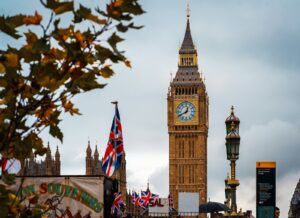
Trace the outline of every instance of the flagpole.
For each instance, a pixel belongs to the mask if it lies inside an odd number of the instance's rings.
[[[118,105],[118,101],[113,101],[110,103],[115,105],[115,117],[116,116]],[[114,147],[116,147],[116,142],[114,139]],[[115,159],[117,159],[117,155],[115,152]],[[116,120],[114,116],[114,122],[116,122]],[[117,128],[116,125],[116,123],[115,124],[115,128]]]

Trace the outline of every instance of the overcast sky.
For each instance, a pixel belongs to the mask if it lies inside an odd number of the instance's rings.
[[[283,217],[287,217],[290,200],[300,176],[300,74],[300,21],[299,14],[300,2],[296,0],[283,1],[277,0],[254,0],[250,1],[226,0],[190,0],[191,16],[190,20],[193,39],[198,48],[198,63],[206,79],[206,86],[210,101],[209,109],[210,115],[210,123],[208,143],[208,197],[213,201],[224,202],[224,180],[229,170],[229,163],[226,159],[225,142],[225,128],[224,121],[229,114],[231,105],[235,106],[237,116],[241,119],[240,131],[241,137],[240,158],[237,162],[237,178],[241,180],[237,193],[238,208],[249,209],[255,211],[255,162],[263,160],[277,161],[277,204],[281,209]],[[133,69],[129,70],[123,67],[115,67],[118,73],[112,78],[106,81],[108,85],[103,89],[84,94],[74,100],[83,115],[75,117],[66,116],[61,125],[64,133],[64,144],[43,133],[45,142],[50,141],[53,150],[59,145],[62,162],[62,174],[85,174],[85,152],[88,140],[90,139],[93,151],[97,142],[100,155],[104,153],[114,112],[114,108],[110,101],[118,100],[123,130],[127,164],[127,176],[128,188],[137,190],[144,189],[149,178],[151,191],[165,197],[168,193],[168,144],[167,121],[167,92],[170,81],[170,73],[176,74],[179,45],[183,38],[186,25],[186,0],[141,0],[142,4],[147,13],[136,19],[136,23],[146,27],[137,31],[133,30],[124,36],[126,40],[121,47],[132,61]],[[33,12],[38,1],[12,0],[0,6],[0,13],[11,14],[18,12]],[[0,33],[0,44],[1,48],[6,44],[7,38]],[[95,4],[93,0],[84,0],[85,4]]]

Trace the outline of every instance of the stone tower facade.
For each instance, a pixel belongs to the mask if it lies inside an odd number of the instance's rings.
[[[288,218],[300,218],[300,178],[297,184],[290,203],[290,208],[288,214]]]
[[[94,154],[92,154],[92,151],[89,140],[88,143],[86,151],[86,175],[100,175],[104,176],[104,173],[102,169],[102,160],[99,160],[99,153],[96,145],[95,148]],[[126,185],[126,164],[125,151],[122,156],[121,166],[120,166],[119,170],[116,171],[111,178],[117,180],[118,182],[118,188],[122,193],[125,198],[127,192]]]
[[[60,154],[57,146],[56,152],[54,157],[52,157],[49,143],[48,143],[46,155],[46,157],[44,161],[38,161],[34,158],[34,154],[32,153],[29,159],[23,160],[21,161],[22,169],[21,167],[22,171],[18,174],[20,175],[25,176],[57,176],[61,175],[61,167]]]
[[[207,151],[208,123],[209,113],[208,109],[209,103],[205,85],[202,77],[199,73],[196,48],[193,42],[190,27],[189,15],[188,13],[185,35],[179,53],[178,69],[176,75],[172,80],[169,87],[167,100],[168,102],[168,122],[169,144],[169,191],[173,198],[175,208],[178,209],[179,201],[179,193],[186,192],[199,193],[199,204],[207,202]]]

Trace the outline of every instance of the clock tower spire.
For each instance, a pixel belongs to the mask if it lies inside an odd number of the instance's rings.
[[[179,201],[179,193],[189,192],[199,195],[199,204],[207,202],[207,147],[208,125],[208,97],[205,84],[199,72],[197,57],[197,50],[193,42],[190,25],[190,11],[188,5],[187,12],[187,19],[186,28],[183,41],[179,50],[179,54],[178,69],[175,76],[170,84],[168,95],[168,122],[169,144],[169,185],[170,193],[173,197],[175,209],[178,209]]]

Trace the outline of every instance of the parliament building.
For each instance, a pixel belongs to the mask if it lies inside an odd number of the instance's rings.
[[[30,158],[21,161],[22,171],[18,174],[21,176],[61,176],[61,166],[60,153],[57,147],[54,157],[51,154],[51,150],[48,142],[46,156],[44,160],[36,160],[33,153],[31,154]],[[92,154],[92,150],[90,144],[89,140],[86,151],[86,169],[85,176],[104,176],[104,173],[102,169],[102,159],[99,159],[99,155],[98,150],[96,145],[95,148],[94,154]],[[118,181],[118,190],[122,192],[122,193],[126,193],[126,166],[125,151],[122,156],[121,166],[120,169],[115,172],[111,179]]]

